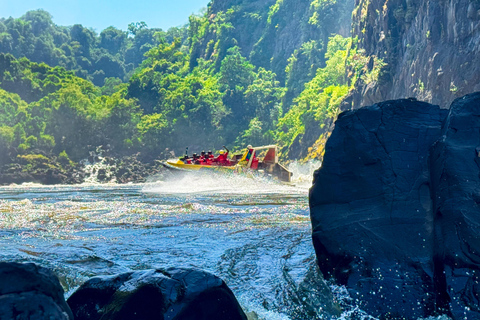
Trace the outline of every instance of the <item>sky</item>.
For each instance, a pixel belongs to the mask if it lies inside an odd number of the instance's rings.
[[[171,27],[175,27],[183,25],[188,22],[188,17],[193,13],[197,13],[208,4],[209,0],[89,0],[0,0],[0,17],[7,18],[11,16],[15,18],[19,18],[30,10],[43,9],[49,12],[53,17],[53,21],[56,25],[65,26],[69,26],[75,24],[81,24],[85,27],[95,29],[98,33],[110,26],[123,30],[127,30],[128,24],[132,22],[137,22],[144,21],[149,28],[162,28],[164,31]]]

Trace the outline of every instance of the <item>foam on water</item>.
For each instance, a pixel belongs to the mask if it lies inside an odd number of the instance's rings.
[[[306,193],[311,185],[314,170],[318,169],[321,163],[312,161],[305,164],[294,162],[289,165],[289,169],[293,174],[291,183],[283,183],[271,178],[253,173],[249,174],[223,173],[209,172],[183,172],[165,179],[148,183],[144,186],[143,191],[150,193],[173,194],[241,194],[253,194],[292,193]]]
[[[107,163],[106,159],[100,155],[96,157],[97,161],[93,162],[93,163],[86,159],[81,161],[84,166],[84,170],[87,175],[86,176],[84,184],[88,185],[97,184],[99,183],[98,174],[100,170],[104,170],[107,178],[107,183],[114,184],[116,183],[116,178],[114,174],[115,165]]]
[[[310,160],[305,163],[298,162],[300,161],[295,161],[291,162],[288,166],[288,170],[293,173],[293,183],[300,185],[306,185],[311,186],[314,171],[320,168],[322,163],[318,160]]]
[[[55,270],[68,295],[87,279],[98,274],[112,274],[134,270],[173,266],[197,267],[220,275],[234,292],[251,320],[298,320],[323,319],[320,312],[316,317],[302,316],[302,298],[316,286],[304,287],[305,283],[318,283],[309,278],[308,265],[315,261],[308,210],[307,193],[314,171],[320,167],[319,161],[302,164],[294,162],[288,167],[294,174],[293,183],[289,186],[264,177],[253,177],[234,175],[185,175],[138,185],[99,184],[94,181],[90,185],[72,186],[45,186],[29,184],[0,188],[0,259],[21,262],[35,262]],[[357,302],[351,299],[345,286],[329,286],[342,310],[340,320],[377,320],[358,308]],[[418,320],[450,320],[444,316]],[[312,305],[317,311],[322,301]]]

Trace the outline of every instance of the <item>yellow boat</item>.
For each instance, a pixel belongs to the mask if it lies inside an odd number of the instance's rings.
[[[290,182],[291,180],[292,173],[283,166],[278,163],[278,154],[276,145],[270,145],[266,146],[254,147],[248,146],[243,155],[233,155],[231,159],[228,160],[229,165],[222,164],[213,162],[208,164],[202,164],[186,163],[180,159],[170,159],[162,164],[167,168],[182,171],[206,171],[229,172],[257,172],[263,174],[272,176],[284,182]]]

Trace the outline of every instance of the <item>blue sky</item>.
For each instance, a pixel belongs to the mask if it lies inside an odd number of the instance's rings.
[[[58,25],[66,26],[76,24],[81,24],[85,27],[92,28],[99,32],[111,25],[122,30],[126,30],[129,23],[134,22],[145,21],[149,28],[159,27],[166,30],[170,27],[180,26],[188,22],[188,16],[207,6],[209,0],[114,0],[0,0],[0,17],[6,18],[11,16],[15,18],[19,18],[29,10],[43,9],[49,12],[53,17],[53,22]]]

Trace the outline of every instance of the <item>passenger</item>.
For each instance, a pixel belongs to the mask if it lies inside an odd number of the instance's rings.
[[[214,160],[214,162],[219,162],[217,163],[221,164],[226,161],[226,156],[223,150],[221,150],[220,149],[219,154]]]
[[[228,151],[224,152],[222,149],[219,153],[219,155],[216,159],[215,157],[215,162],[219,163],[221,165],[226,166],[230,166],[231,164],[230,160],[228,159],[228,155],[229,151],[224,145],[223,147]]]
[[[253,154],[255,157],[254,153],[254,150],[252,146],[250,145],[247,146],[248,151],[247,155],[245,159],[248,162]]]
[[[192,163],[195,164],[200,164],[198,155],[195,153],[194,152],[192,156],[193,158]]]
[[[190,164],[192,163],[191,160],[188,155],[185,155],[184,157],[179,160],[181,160],[186,164]]]
[[[208,165],[212,165],[212,164],[214,160],[214,156],[210,150],[209,150],[207,154],[205,156],[205,162],[204,164]]]
[[[226,151],[225,157],[226,156],[227,158],[229,151],[226,147],[225,144],[223,147]]]
[[[202,151],[199,159],[200,163],[203,165],[207,164],[207,159],[205,151]]]

